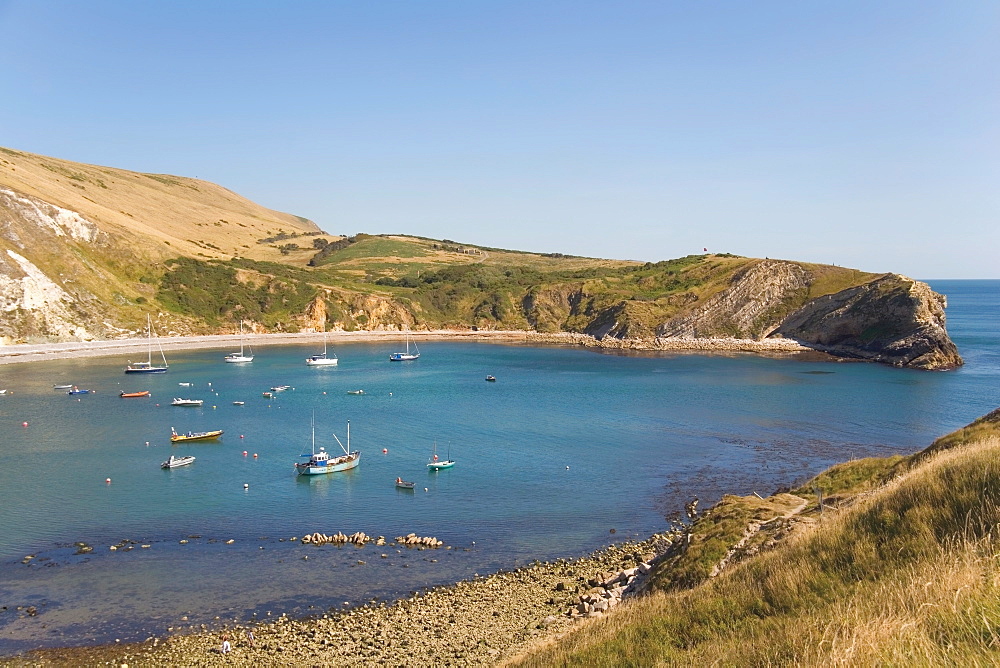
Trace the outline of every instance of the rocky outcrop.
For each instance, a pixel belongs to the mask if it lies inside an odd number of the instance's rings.
[[[764,338],[779,325],[783,317],[803,303],[806,299],[811,281],[810,273],[796,263],[774,260],[762,260],[743,269],[734,274],[728,287],[708,299],[701,305],[660,325],[656,334],[661,337],[678,337],[711,338],[726,337],[756,339]]]
[[[927,284],[896,274],[888,274],[872,282],[815,299],[788,316],[776,331],[776,335],[793,339],[807,346],[839,356],[875,361],[896,366],[935,370],[950,369],[962,365],[963,361],[945,329],[945,297],[932,291]]]

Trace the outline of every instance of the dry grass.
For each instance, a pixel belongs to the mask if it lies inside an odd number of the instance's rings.
[[[817,529],[799,534],[693,590],[671,594],[657,594],[622,607],[608,617],[583,625],[558,644],[524,659],[521,665],[651,666],[662,665],[995,665],[1000,658],[1000,481],[1000,438],[994,436],[928,457],[910,473],[896,479],[839,513],[828,513]]]

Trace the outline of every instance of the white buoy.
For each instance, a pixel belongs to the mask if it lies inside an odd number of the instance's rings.
[[[248,483],[244,483],[244,489],[248,489],[249,488],[249,484]]]

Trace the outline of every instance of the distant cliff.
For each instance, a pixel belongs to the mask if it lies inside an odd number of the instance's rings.
[[[649,263],[521,252],[403,235],[328,235],[308,219],[266,209],[215,184],[183,177],[142,173],[78,163],[0,148],[0,343],[126,338],[137,335],[149,312],[159,333],[175,335],[229,333],[243,322],[249,331],[452,329],[517,330],[588,335],[610,347],[676,348],[676,344],[716,350],[718,341],[786,339],[837,356],[923,369],[950,369],[963,363],[945,330],[944,299],[924,284],[896,275],[879,275],[846,268],[790,261],[707,254]]]

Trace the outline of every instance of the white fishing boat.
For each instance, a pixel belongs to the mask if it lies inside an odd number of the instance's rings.
[[[426,466],[431,470],[439,470],[453,467],[455,463],[450,457],[450,444],[448,451],[448,457],[443,460],[440,459],[436,451],[436,442],[435,442],[432,456]]]
[[[409,330],[407,329],[405,334],[406,338],[406,351],[393,353],[389,357],[389,361],[409,361],[419,359],[420,354],[415,342],[413,344],[414,352],[410,353],[410,345]]]
[[[148,359],[144,362],[130,362],[125,369],[125,373],[158,373],[167,372],[168,366],[162,349],[157,339],[157,344],[162,360],[162,366],[152,364],[152,348],[155,335],[152,329],[151,322],[151,316],[147,313],[147,337]]]
[[[196,399],[174,398],[171,403],[172,406],[177,406],[198,407],[203,406],[204,400],[200,399]]]
[[[305,360],[306,364],[312,366],[331,366],[339,364],[336,354],[328,353],[326,332],[324,330],[323,335],[324,349],[322,353],[318,353],[311,356]]]
[[[347,423],[347,447],[343,445],[334,433],[333,436],[343,451],[344,455],[332,455],[321,446],[317,452],[315,442],[315,422],[313,418],[312,433],[312,454],[305,454],[301,457],[309,457],[308,462],[294,464],[297,475],[315,475],[348,470],[358,466],[360,459],[360,451],[350,451],[350,422]]]
[[[243,322],[241,319],[240,324],[240,341],[241,347],[239,353],[234,352],[225,356],[225,362],[230,363],[248,363],[253,361],[254,357],[252,348],[248,343],[245,347],[249,349],[249,353],[245,352],[243,329]]]
[[[181,467],[192,463],[196,460],[194,456],[181,456],[179,457],[171,455],[168,459],[161,464],[161,468],[167,469]]]

